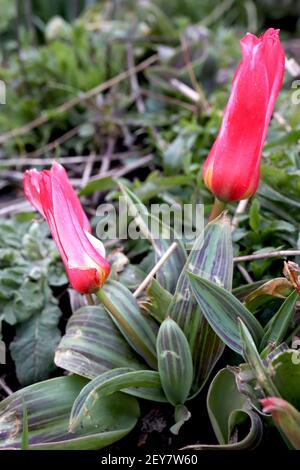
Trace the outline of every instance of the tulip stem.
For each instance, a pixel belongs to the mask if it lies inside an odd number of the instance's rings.
[[[91,294],[85,294],[86,300],[87,298],[88,305],[95,305],[95,302]]]
[[[210,222],[212,221],[222,213],[226,206],[226,202],[221,201],[216,198],[215,199],[211,212],[209,216],[208,222]]]

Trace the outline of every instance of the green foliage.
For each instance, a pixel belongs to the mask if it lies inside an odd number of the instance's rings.
[[[58,306],[49,304],[38,314],[33,315],[30,319],[21,323],[16,326],[16,335],[10,346],[11,354],[16,366],[16,371],[18,379],[22,385],[34,383],[47,378],[52,370],[55,368],[54,360],[54,352],[57,346],[61,336],[61,332],[58,328],[58,322],[61,316],[61,312]]]
[[[210,419],[219,444],[218,446],[210,445],[192,445],[187,447],[190,449],[202,450],[202,449],[235,450],[252,449],[258,446],[261,441],[263,433],[263,427],[259,415],[252,410],[250,400],[238,390],[233,371],[229,369],[221,369],[216,375],[211,383],[207,396],[207,407]],[[244,437],[242,429],[247,424],[249,428],[248,433]]]
[[[150,367],[156,368],[157,364],[156,351],[155,345],[156,341],[157,326],[155,322],[150,318],[145,317],[141,312],[137,302],[135,298],[132,294],[126,287],[115,281],[109,281],[97,293],[98,298],[110,315],[116,325],[133,349],[140,354]]]
[[[93,405],[92,410],[93,419],[85,418],[82,427],[75,432],[69,432],[69,417],[73,402],[83,388],[87,384],[87,380],[77,376],[70,376],[57,378],[32,385],[15,393],[0,403],[0,421],[6,424],[1,430],[0,449],[20,449],[26,438],[27,448],[41,450],[93,450],[102,448],[121,438],[129,432],[135,425],[139,415],[139,407],[135,398],[119,393],[105,397]],[[26,407],[28,426],[28,436],[20,425],[23,416],[23,427],[26,422],[24,415],[24,407]],[[39,406],[35,406],[38,400]]]
[[[195,297],[204,315],[211,326],[227,346],[241,355],[242,349],[239,332],[238,319],[242,319],[246,323],[252,334],[255,340],[256,344],[259,344],[263,335],[263,328],[254,316],[230,293],[223,288],[208,280],[200,277],[193,273],[188,272],[191,286]]]
[[[105,62],[106,46],[99,35],[89,33],[84,26],[79,23],[69,27],[67,36],[55,38],[39,48],[31,48],[26,51],[26,58],[21,69],[17,55],[10,55],[10,69],[0,69],[0,78],[11,84],[7,87],[6,106],[6,112],[0,115],[0,131],[4,132],[23,125],[42,114],[51,117],[50,122],[44,125],[42,131],[37,133],[31,132],[23,137],[9,143],[7,147],[8,153],[17,150],[22,153],[45,144],[50,140],[79,125],[80,140],[72,139],[66,143],[67,149],[80,154],[89,143],[95,132],[97,125],[94,121],[95,118],[79,106],[70,113],[56,113],[56,108],[65,102],[98,85],[107,78],[107,70],[102,66]],[[113,60],[110,64],[110,74],[114,75],[119,72],[122,61],[122,52],[116,44],[113,49]],[[82,124],[86,118],[90,122],[89,126]]]
[[[153,391],[154,389],[164,402],[163,393],[161,389],[159,374],[153,371],[133,371],[127,368],[120,368],[108,371],[100,375],[96,378],[88,383],[80,392],[73,405],[70,416],[70,430],[73,431],[79,428],[88,415],[93,420],[93,408],[97,402],[102,400],[104,397],[109,396],[118,391],[128,391],[132,394],[136,394],[133,389],[139,390],[141,386],[145,393],[141,392],[141,397],[148,397],[153,400]],[[150,390],[148,395],[146,390]]]
[[[185,333],[191,349],[194,366],[194,377],[193,390],[194,394],[198,393],[204,385],[215,364],[224,350],[224,345],[207,320],[193,294],[189,281],[188,274],[189,270],[215,282],[221,282],[227,290],[231,290],[232,281],[233,261],[230,221],[225,215],[207,225],[203,232],[199,233],[193,245],[183,270],[179,276],[174,296],[169,306],[168,313],[172,319],[176,321]]]
[[[157,337],[157,346],[158,368],[163,389],[169,402],[175,406],[184,404],[190,392],[193,379],[193,365],[191,353],[189,345],[185,335],[175,321],[170,318],[166,318],[161,325]]]
[[[19,216],[15,218],[0,221],[0,298],[1,320],[16,327],[16,335],[10,346],[11,354],[16,366],[17,376],[20,382],[25,385],[47,378],[54,367],[54,352],[60,338],[61,334],[57,326],[61,315],[57,300],[52,289],[66,284],[67,280],[55,246],[53,241],[48,238],[49,233],[46,224],[42,223],[21,221]]]
[[[133,369],[141,369],[145,368],[145,363],[137,357],[119,332],[113,321],[101,305],[89,306],[82,307],[73,314],[68,322],[65,333],[56,349],[55,360],[56,365],[70,372],[92,379],[96,378],[100,374],[111,369],[125,367],[130,367]]]

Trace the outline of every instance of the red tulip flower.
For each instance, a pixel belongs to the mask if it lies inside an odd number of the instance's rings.
[[[105,252],[102,242],[91,235],[91,227],[78,198],[68,179],[67,173],[63,167],[55,162],[50,171],[46,170],[41,171],[31,170],[26,171],[24,177],[24,189],[26,197],[48,222],[52,236],[57,246],[70,281],[74,289],[83,294],[92,293],[101,287],[108,277],[110,269],[109,263],[105,259]]]
[[[300,413],[294,406],[283,399],[278,397],[268,397],[260,400],[262,404],[264,413],[271,413],[274,421],[282,432],[293,446],[295,449],[300,450]]]
[[[226,107],[220,131],[204,165],[203,175],[205,184],[220,201],[234,201],[248,198],[254,194],[258,187],[260,174],[260,159],[269,124],[277,96],[283,81],[285,57],[279,38],[279,30],[269,29],[259,37],[249,33],[241,40],[242,58],[234,77],[230,97]]]

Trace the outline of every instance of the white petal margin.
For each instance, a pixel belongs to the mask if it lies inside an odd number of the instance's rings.
[[[102,242],[98,239],[92,235],[86,230],[84,230],[85,233],[90,242],[93,246],[101,255],[101,256],[105,258],[106,256],[106,251],[104,246]]]

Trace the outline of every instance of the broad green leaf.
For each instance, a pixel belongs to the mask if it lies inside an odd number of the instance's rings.
[[[230,221],[225,215],[219,218],[207,225],[203,233],[199,234],[190,253],[184,268],[179,278],[174,296],[168,310],[168,315],[176,321],[187,337],[192,353],[194,368],[194,377],[193,392],[196,393],[202,388],[213,368],[223,351],[224,345],[211,327],[203,315],[195,297],[194,296],[188,279],[187,270],[191,271],[215,282],[220,282],[226,289],[230,290],[232,284],[233,262]]]
[[[157,338],[157,347],[158,369],[163,389],[169,402],[175,406],[180,404],[184,404],[189,394],[193,379],[193,364],[189,344],[183,332],[174,320],[167,318],[163,322],[160,327]]]
[[[237,389],[234,374],[228,369],[223,369],[218,372],[211,383],[207,396],[207,406],[210,419],[219,444],[228,444],[230,439],[228,421],[232,411],[243,408],[246,402],[246,397],[239,393]]]
[[[120,391],[127,392],[134,394],[134,389],[142,388],[141,396],[147,399],[147,389],[149,389],[149,400],[154,397],[161,398],[157,401],[166,401],[161,388],[160,378],[158,372],[152,371],[134,371],[128,368],[118,368],[106,372],[100,375],[91,381],[83,388],[74,402],[70,417],[70,430],[74,431],[79,428],[84,420],[88,417],[92,420],[93,418],[92,411],[96,403],[106,397]]]
[[[157,324],[149,317],[143,315],[135,298],[127,288],[121,284],[115,281],[109,281],[98,291],[97,296],[121,332],[133,349],[141,355],[151,368],[157,368],[156,349],[156,337],[158,329]]]
[[[203,314],[216,333],[226,345],[236,352],[242,355],[242,343],[240,338],[239,329],[238,318],[242,319],[249,329],[253,337],[256,344],[259,344],[264,333],[263,328],[254,316],[248,311],[244,305],[229,292],[220,286],[198,275],[188,272],[191,286],[195,297],[201,309]]]
[[[282,352],[276,355],[269,364],[269,374],[272,374],[272,380],[280,394],[281,397],[300,410],[300,356],[299,351],[294,350],[290,350]]]
[[[91,412],[92,419],[84,419],[80,428],[74,432],[69,432],[69,418],[73,403],[83,387],[89,382],[85,379],[77,376],[67,376],[53,379],[38,383],[18,391],[7,398],[0,403],[0,449],[21,449],[22,430],[20,424],[22,420],[24,405],[26,406],[28,417],[28,445],[30,449],[51,450],[93,450],[100,449],[120,439],[133,429],[139,416],[139,408],[136,398],[120,393],[104,397],[96,403]]]
[[[286,299],[277,312],[268,323],[265,328],[265,333],[262,340],[260,347],[260,351],[267,347],[269,343],[273,349],[277,346],[284,341],[287,332],[291,322],[294,312],[295,305],[298,297],[297,291],[293,291]]]
[[[10,345],[11,354],[16,366],[16,372],[19,382],[23,385],[27,385],[42,380],[47,379],[55,367],[54,360],[55,350],[59,342],[61,335],[58,325],[59,320],[61,316],[61,312],[57,305],[48,305],[40,314],[36,314],[28,320],[17,325],[16,330],[16,335],[13,341]]]
[[[127,187],[120,185],[121,190],[129,210],[130,214],[134,219],[132,223],[139,227],[140,231],[143,235],[152,245],[154,250],[156,262],[158,262],[173,242],[177,241],[177,247],[169,258],[157,273],[156,278],[161,285],[167,290],[172,293],[175,289],[177,281],[186,260],[186,254],[185,249],[180,239],[176,235],[171,227],[166,225],[159,220],[159,218],[150,213],[146,207],[134,193],[130,191]]]
[[[270,375],[268,370],[265,366],[257,350],[256,346],[252,337],[249,331],[243,321],[239,318],[239,324],[240,334],[242,346],[242,353],[244,357],[251,367],[255,374],[257,382],[265,393],[272,396],[280,396],[278,391]]]
[[[263,428],[261,420],[257,413],[251,410],[251,405],[249,399],[244,395],[240,393],[237,387],[234,374],[230,369],[222,369],[216,375],[210,385],[207,396],[207,408],[211,423],[219,443],[219,445],[204,445],[200,444],[190,445],[185,448],[191,450],[200,450],[204,449],[211,450],[241,450],[252,449],[258,446],[262,438]],[[246,424],[249,430],[244,438],[243,428]],[[238,436],[242,433],[242,439]],[[239,427],[241,427],[241,433]]]
[[[21,268],[15,267],[17,268],[7,268],[0,271],[0,301],[3,306],[2,311],[4,319],[7,323],[13,325],[20,322],[24,322],[34,315],[39,313],[44,307],[45,300],[52,300],[46,291],[47,289],[44,276],[42,275],[37,279],[32,279],[27,272],[28,269]],[[32,301],[33,297],[35,300],[34,304]]]
[[[62,338],[56,350],[55,359],[56,365],[68,371],[88,378],[93,379],[105,371],[119,367],[129,367],[133,369],[144,369],[146,365],[135,353],[130,347],[115,325],[113,321],[102,305],[82,307],[73,314],[69,320],[67,325],[65,334]]]

